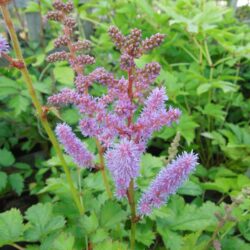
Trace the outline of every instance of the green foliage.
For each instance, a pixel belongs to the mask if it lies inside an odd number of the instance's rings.
[[[22,238],[24,230],[23,218],[19,210],[15,209],[12,209],[8,211],[0,214],[0,246],[2,246],[16,242],[20,241]]]
[[[5,149],[1,149],[0,152],[0,165],[4,167],[7,167],[12,165],[15,161],[15,159],[12,153],[9,151]]]
[[[47,236],[55,231],[56,231],[64,227],[65,221],[63,217],[63,216],[58,215],[58,216],[53,215],[52,210],[52,204],[46,203],[48,204],[38,204],[31,207],[26,211],[25,217],[28,221],[28,226],[26,231],[25,232],[25,238],[29,240],[30,241],[36,241],[44,239]]]

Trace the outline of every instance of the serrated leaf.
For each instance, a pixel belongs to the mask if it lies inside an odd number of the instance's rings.
[[[214,190],[218,191],[222,193],[226,193],[229,192],[230,189],[235,187],[236,182],[235,178],[217,178],[216,177],[215,182],[210,182],[202,183],[201,186],[206,190]]]
[[[13,190],[19,195],[21,195],[22,192],[24,188],[24,179],[21,174],[17,173],[9,175],[9,182]]]
[[[180,188],[179,187],[178,194],[186,195],[195,196],[201,195],[203,192],[203,190],[200,185],[197,184],[189,180],[190,181],[185,182]]]
[[[105,202],[101,209],[100,222],[100,224],[104,227],[108,228],[112,228],[116,227],[117,224],[123,221],[127,218],[127,216],[126,212],[122,210],[121,206],[116,202],[112,201],[109,201]]]
[[[0,191],[1,191],[6,187],[7,183],[7,174],[4,172],[0,172]]]
[[[93,250],[107,250],[105,249],[110,250],[128,250],[128,246],[125,244],[121,242],[116,241],[112,241],[111,239],[107,240],[106,240],[102,242],[95,244],[95,247],[94,245]]]
[[[162,229],[163,227],[168,228],[173,231],[191,231],[195,232],[201,230],[213,230],[213,226],[216,226],[217,220],[213,213],[217,212],[222,210],[210,201],[205,203],[200,207],[195,206],[197,205],[192,204],[188,204],[181,208],[171,203],[167,207],[167,211],[165,215],[164,219],[157,218],[157,225],[159,225]]]
[[[20,95],[17,95],[11,98],[11,99],[8,104],[11,109],[12,107],[13,111],[14,109],[15,115],[19,115],[20,114],[24,111],[26,111],[27,107],[29,106],[30,102],[27,98],[19,94]]]
[[[8,211],[0,214],[0,246],[13,243],[21,240],[21,238],[23,234],[24,229],[23,220],[22,216],[19,210],[15,209],[12,209]]]
[[[103,241],[108,238],[109,238],[109,233],[105,230],[101,228],[97,229],[95,233],[90,237],[92,243],[98,243]]]
[[[72,69],[68,67],[61,67],[57,66],[54,70],[54,74],[56,79],[57,80],[61,83],[68,86],[72,86],[73,85],[74,73]]]
[[[137,241],[148,247],[152,244],[155,238],[155,234],[152,230],[152,225],[148,226],[143,224],[139,224],[138,226],[137,224],[136,235],[136,241]]]
[[[181,250],[181,248],[183,244],[183,237],[179,234],[170,230],[166,229],[165,227],[161,227],[160,224],[157,224],[157,230],[160,234],[161,235],[165,246],[169,248],[171,250]]]
[[[223,108],[223,106],[221,105],[209,103],[204,107],[203,114],[210,116],[211,116],[218,119],[219,120],[223,121],[226,114],[227,113],[222,110]]]
[[[180,121],[178,125],[178,130],[183,137],[184,137],[188,144],[189,145],[194,140],[195,136],[195,129],[200,125],[196,123],[191,116],[190,116],[183,114],[180,119]]]
[[[82,217],[84,218],[81,218],[81,223],[87,234],[90,234],[96,231],[98,227],[98,219],[95,213],[93,213],[89,216],[86,215]]]
[[[6,167],[13,165],[15,161],[15,159],[12,153],[6,149],[1,149],[0,152],[0,165]]]
[[[39,203],[39,204],[33,206],[28,209],[25,214],[25,217],[29,222],[27,230],[25,232],[25,238],[30,241],[35,241],[43,239],[47,235],[60,229],[64,227],[65,221],[63,216],[57,216],[53,215],[52,209],[52,205],[48,203],[44,204]]]
[[[62,233],[54,240],[53,245],[53,250],[74,250],[74,245],[75,239],[73,235],[64,233]]]
[[[222,249],[231,250],[236,250],[234,249],[241,250],[248,250],[250,246],[250,244],[245,242],[242,240],[236,237],[232,237],[228,238],[224,237],[226,238],[222,239],[221,243],[222,245]]]

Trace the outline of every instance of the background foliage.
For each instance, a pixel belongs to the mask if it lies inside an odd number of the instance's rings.
[[[164,164],[168,155],[168,149],[177,131],[181,134],[180,148],[189,150],[193,149],[199,154],[200,164],[193,176],[170,200],[167,206],[155,211],[151,216],[140,221],[137,227],[137,249],[168,249],[172,250],[205,249],[235,249],[244,250],[250,248],[249,200],[242,195],[242,189],[250,185],[249,175],[250,153],[250,130],[249,123],[250,101],[249,73],[250,41],[249,25],[236,19],[233,9],[217,6],[215,1],[181,0],[174,1],[168,0],[149,1],[143,0],[119,1],[80,1],[74,0],[80,31],[79,36],[89,38],[93,43],[92,55],[96,56],[96,64],[120,74],[117,54],[106,31],[110,24],[115,24],[126,34],[132,28],[136,27],[142,30],[145,37],[158,32],[168,35],[162,46],[149,55],[137,61],[139,67],[150,61],[156,61],[162,64],[161,74],[155,85],[165,85],[171,103],[182,110],[183,115],[179,123],[173,128],[166,128],[155,134],[149,148],[142,161],[142,176],[138,181],[138,191],[144,189]],[[39,249],[64,250],[87,248],[87,242],[92,242],[88,249],[128,249],[128,209],[126,204],[108,200],[102,184],[100,173],[89,173],[85,170],[77,171],[70,158],[66,157],[76,184],[83,193],[82,199],[88,210],[86,214],[79,218],[59,163],[37,119],[22,78],[17,70],[8,68],[7,63],[1,59],[0,93],[0,200],[1,207],[0,222],[0,246],[11,245],[17,242],[31,250]],[[51,1],[44,0],[36,2],[31,1],[25,6],[19,6],[25,1],[17,1],[12,10],[24,54],[38,94],[44,104],[48,96],[66,86],[73,86],[73,71],[63,63],[49,64],[45,61],[45,55],[50,53],[53,46],[52,40],[56,36],[59,29],[58,25],[41,19],[51,7]],[[63,120],[75,127],[76,132],[77,112],[71,108],[65,108],[60,114],[55,109],[50,112],[49,119],[53,123]],[[85,140],[92,151],[97,152],[93,142],[91,139]],[[92,94],[99,94],[103,90],[93,86]],[[216,233],[213,243],[207,248],[214,231]],[[233,200],[241,194],[239,202]],[[230,212],[226,204],[231,208]]]

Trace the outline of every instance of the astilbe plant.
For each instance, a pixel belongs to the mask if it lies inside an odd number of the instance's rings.
[[[84,137],[92,137],[96,139],[100,160],[100,166],[94,164],[94,157],[76,136],[67,124],[58,124],[56,130],[57,136],[67,152],[79,167],[95,167],[102,170],[106,189],[110,192],[109,186],[104,169],[104,157],[108,169],[114,181],[116,190],[115,194],[118,199],[127,197],[131,208],[131,221],[132,225],[131,232],[131,249],[134,249],[135,233],[135,224],[138,217],[151,213],[153,208],[157,208],[166,203],[168,197],[176,191],[194,169],[197,163],[197,155],[193,153],[184,153],[171,161],[165,168],[161,170],[156,178],[142,196],[136,209],[134,196],[135,182],[140,173],[140,160],[154,131],[160,130],[164,126],[171,126],[172,122],[177,122],[181,114],[179,109],[171,107],[166,108],[165,103],[168,99],[164,87],[153,87],[153,83],[160,72],[160,66],[157,62],[148,63],[142,69],[136,66],[135,60],[157,47],[163,42],[165,35],[157,34],[143,40],[141,30],[134,29],[126,36],[115,26],[109,27],[109,34],[116,47],[121,52],[120,65],[125,74],[119,79],[103,68],[97,68],[87,75],[83,73],[86,66],[95,63],[95,58],[87,54],[91,46],[89,40],[73,41],[73,34],[76,22],[70,15],[74,5],[70,2],[64,3],[58,0],[53,3],[55,10],[48,13],[47,17],[62,24],[63,34],[55,40],[55,47],[63,50],[49,55],[48,62],[67,61],[75,73],[75,89],[66,88],[48,98],[48,104],[59,107],[65,105],[72,104],[77,107],[81,115],[79,126]],[[99,83],[107,88],[107,93],[98,97],[91,96],[89,90],[93,83]]]

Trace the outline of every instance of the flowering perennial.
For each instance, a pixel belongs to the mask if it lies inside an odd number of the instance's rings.
[[[49,55],[48,62],[67,61],[75,73],[75,89],[66,88],[48,98],[48,103],[57,107],[70,104],[74,105],[78,108],[81,115],[79,125],[83,136],[95,138],[101,146],[101,152],[103,151],[108,168],[115,183],[117,197],[121,198],[127,195],[130,184],[139,176],[140,158],[146,149],[148,141],[154,132],[166,125],[170,127],[173,122],[177,122],[181,114],[179,109],[171,107],[166,108],[165,103],[168,99],[165,88],[161,87],[154,88],[153,84],[160,72],[160,65],[156,62],[149,63],[139,69],[134,61],[144,54],[157,47],[163,42],[165,35],[157,34],[143,40],[141,30],[135,28],[126,36],[115,26],[110,27],[109,34],[115,45],[121,51],[120,67],[126,74],[119,79],[103,68],[97,68],[87,75],[83,72],[86,66],[95,63],[95,58],[87,53],[91,46],[90,41],[84,40],[74,41],[73,34],[76,22],[70,15],[74,5],[70,2],[66,3],[56,0],[53,5],[55,10],[48,13],[47,18],[62,23],[63,29],[63,34],[55,40],[55,47],[62,50]],[[138,210],[141,215],[150,213],[153,207],[158,207],[164,203],[169,195],[173,193],[187,177],[196,164],[197,155],[184,153],[167,168],[161,171],[146,193],[142,196]],[[91,167],[93,157],[75,136],[70,128],[64,124],[60,124],[56,130],[59,139],[64,146],[67,153],[71,155],[77,164]],[[90,95],[89,90],[94,82],[105,86],[107,90],[106,94],[96,97]]]

